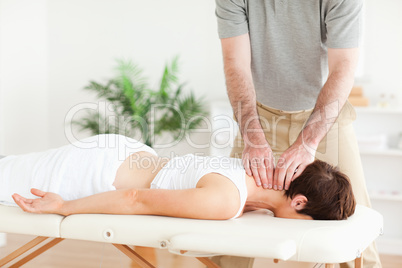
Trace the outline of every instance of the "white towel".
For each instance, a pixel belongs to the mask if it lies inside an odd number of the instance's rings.
[[[64,200],[71,200],[115,189],[113,185],[117,170],[124,160],[131,154],[141,151],[146,151],[156,155],[156,152],[148,146],[136,140],[120,135],[108,134],[91,137],[62,147],[42,152],[15,156],[16,155],[8,156],[0,160],[0,203],[7,205],[15,205],[11,195],[17,193],[28,198],[36,198],[30,192],[30,188],[37,188],[44,191],[57,193],[61,195]]]

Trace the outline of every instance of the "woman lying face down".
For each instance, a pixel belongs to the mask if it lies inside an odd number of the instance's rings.
[[[118,168],[113,184],[116,190],[101,192],[73,200],[64,200],[58,193],[46,192],[36,189],[31,189],[32,194],[37,195],[37,199],[30,199],[17,194],[12,195],[15,202],[25,211],[33,213],[53,213],[62,215],[98,213],[107,214],[156,215],[200,219],[224,220],[238,217],[244,212],[257,209],[270,209],[276,217],[297,219],[340,220],[345,219],[354,213],[356,204],[349,179],[335,168],[324,162],[317,160],[308,166],[300,176],[291,183],[289,190],[285,191],[278,191],[257,187],[252,177],[247,176],[243,168],[237,164],[242,160],[221,157],[217,158],[189,155],[174,158],[168,162],[149,152],[140,151],[130,155]],[[217,165],[211,165],[214,160]],[[224,165],[218,161],[225,161]]]
[[[299,177],[292,182],[288,190],[283,193],[282,200],[283,207],[279,206],[273,210],[276,217],[291,218],[308,218],[316,220],[341,220],[346,219],[354,213],[356,205],[354,196],[350,182],[347,176],[331,165],[319,160],[316,160],[308,166]]]

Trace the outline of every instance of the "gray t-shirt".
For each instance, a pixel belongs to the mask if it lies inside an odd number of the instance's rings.
[[[359,46],[361,31],[361,15],[363,0],[304,0],[300,1],[288,0],[216,0],[216,14],[218,22],[219,38],[227,38],[249,33],[251,46],[251,67],[255,89],[258,101],[268,106],[287,111],[303,110],[313,108],[319,93],[328,76],[328,69],[327,48],[354,48]]]

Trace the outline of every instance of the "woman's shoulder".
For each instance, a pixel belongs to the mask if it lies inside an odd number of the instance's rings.
[[[240,169],[244,169],[241,159],[228,157],[229,156],[212,156],[193,154],[187,154],[185,155],[176,157],[173,159],[184,159],[188,161],[192,161],[196,163],[203,164],[207,167],[209,168],[216,169],[225,169],[229,170]]]

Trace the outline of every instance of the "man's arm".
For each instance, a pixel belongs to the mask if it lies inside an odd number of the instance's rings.
[[[272,188],[274,165],[272,151],[264,135],[259,119],[256,106],[256,96],[251,73],[251,57],[249,33],[239,36],[221,39],[225,73],[228,95],[235,115],[237,119],[245,146],[242,159],[247,174],[254,177],[255,181],[258,186],[262,184],[264,188]]]
[[[301,174],[307,165],[313,162],[316,151],[321,140],[323,139],[337,119],[340,111],[344,105],[353,86],[354,80],[354,75],[357,65],[359,50],[358,48],[350,48],[346,49],[328,49],[329,76],[318,97],[316,104],[310,117],[294,144],[289,147],[282,155],[278,162],[275,172],[274,179],[274,189],[282,190],[283,187],[288,190],[291,181]]]

